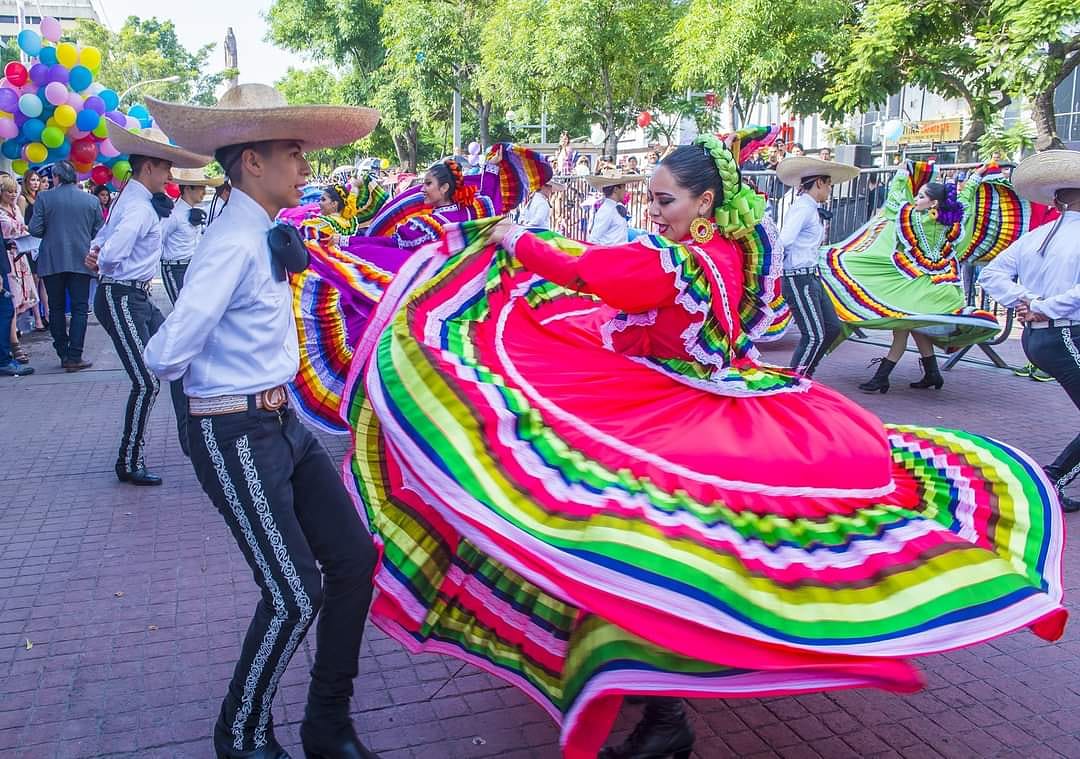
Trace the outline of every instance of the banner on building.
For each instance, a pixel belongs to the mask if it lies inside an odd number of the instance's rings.
[[[928,143],[957,142],[961,140],[963,131],[963,118],[930,120],[905,124],[903,135],[899,139],[899,145]]]

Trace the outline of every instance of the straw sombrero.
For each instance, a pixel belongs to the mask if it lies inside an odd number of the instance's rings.
[[[227,91],[214,107],[185,105],[146,98],[152,117],[180,144],[197,152],[211,154],[223,147],[268,141],[283,140],[300,142],[305,151],[315,150],[349,144],[369,134],[378,123],[380,114],[375,109],[349,106],[309,105],[289,106],[284,96],[272,87],[260,84],[241,84]]]
[[[212,188],[216,188],[224,183],[224,176],[211,177],[206,174],[204,169],[174,169],[172,172],[172,181],[181,186],[202,186]]]
[[[1080,189],[1080,152],[1073,150],[1048,150],[1025,159],[1013,170],[1011,180],[1016,192],[1022,197],[1030,201],[1050,206],[1054,205],[1056,193],[1062,189]]]
[[[595,189],[600,190],[609,186],[622,185],[644,180],[646,176],[639,174],[603,174],[599,175],[589,175],[583,178]]]
[[[108,122],[109,139],[117,150],[124,154],[145,156],[171,162],[174,167],[194,169],[204,167],[211,161],[210,157],[189,151],[170,143],[169,138],[160,129],[152,128],[144,129],[136,133],[112,122]]]
[[[829,176],[833,183],[837,184],[855,179],[860,173],[858,167],[846,164],[805,156],[790,156],[780,161],[776,168],[777,177],[787,186],[799,186],[803,180],[811,177],[822,176]]]

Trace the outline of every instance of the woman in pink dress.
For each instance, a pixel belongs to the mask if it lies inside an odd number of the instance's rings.
[[[29,351],[19,342],[17,324],[20,314],[32,311],[35,317],[35,326],[40,329],[42,325],[36,307],[38,303],[38,293],[28,255],[16,257],[9,248],[8,254],[11,266],[11,273],[8,277],[14,303],[16,318],[12,320],[11,333],[12,356],[20,363],[29,363]],[[18,209],[19,186],[14,178],[8,175],[0,176],[0,228],[4,239],[10,241],[28,234],[27,228]]]

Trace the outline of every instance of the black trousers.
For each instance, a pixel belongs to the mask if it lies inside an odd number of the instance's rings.
[[[782,282],[783,296],[791,308],[793,317],[800,332],[800,340],[791,358],[790,365],[807,376],[812,376],[822,358],[841,332],[841,326],[830,298],[826,292],[819,275],[811,274],[790,275],[784,274]]]
[[[187,433],[187,401],[183,389],[182,380],[170,381],[170,394],[177,423],[178,438],[180,443],[181,449],[186,456],[190,456]],[[161,263],[162,271],[162,281],[170,301],[174,305],[183,286],[185,277],[189,262],[166,262]]]
[[[1080,410],[1080,326],[1036,329],[1029,326],[1024,329],[1022,343],[1025,353],[1032,363],[1055,378],[1067,393],[1074,404]],[[1077,435],[1045,470],[1059,489],[1065,488],[1080,472],[1080,435]]]
[[[96,316],[111,338],[121,362],[131,381],[131,388],[126,406],[124,427],[118,455],[117,467],[129,472],[144,466],[143,455],[144,435],[149,416],[159,390],[159,381],[146,366],[143,357],[145,345],[163,323],[164,317],[144,290],[113,284],[101,284],[97,289],[94,307]]]
[[[43,277],[49,309],[49,327],[55,349],[59,358],[62,363],[66,361],[77,362],[82,359],[83,350],[89,312],[90,275],[70,272],[62,272]],[[65,315],[67,308],[66,300],[70,300],[71,315],[69,327]]]
[[[192,465],[203,488],[225,519],[262,592],[228,690],[216,730],[238,752],[263,747],[272,733],[271,704],[281,677],[317,613],[316,651],[305,719],[323,730],[346,724],[367,612],[372,597],[372,578],[377,554],[369,533],[341,482],[340,473],[323,447],[291,411],[252,411],[211,417],[190,417],[188,426]]]
[[[162,281],[171,303],[174,305],[183,286],[184,280],[189,262],[165,262],[163,261],[161,265],[162,271]]]

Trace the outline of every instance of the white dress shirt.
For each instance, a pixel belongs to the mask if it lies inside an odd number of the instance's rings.
[[[1080,320],[1080,211],[1067,211],[1059,221],[1046,224],[1023,235],[984,268],[978,281],[992,298],[1007,307],[1012,307],[1024,300],[1030,301],[1031,310],[1053,319]],[[1043,254],[1038,252],[1056,224],[1060,225]]]
[[[628,221],[618,209],[619,204],[613,198],[605,197],[600,206],[595,212],[589,230],[587,241],[594,244],[605,245],[620,245],[628,242]]]
[[[199,240],[201,228],[191,224],[188,216],[193,207],[181,198],[175,202],[175,206],[170,216],[162,222],[162,241],[161,260],[170,262],[189,261],[194,253]]]
[[[298,344],[289,282],[277,280],[266,235],[274,223],[265,210],[235,186],[227,206],[202,238],[186,274],[185,285],[169,317],[147,345],[144,355],[147,366],[159,377],[173,381],[183,376],[185,393],[190,397],[209,398],[230,394],[249,395],[292,381],[299,368]]]
[[[550,220],[551,206],[548,198],[540,191],[534,193],[527,206],[521,222],[525,227],[550,229]]]
[[[90,245],[100,247],[98,265],[101,274],[119,280],[149,281],[158,274],[161,251],[161,221],[151,203],[152,195],[146,187],[132,178],[114,203],[107,221]]]
[[[796,197],[784,217],[783,225],[779,237],[784,253],[784,271],[790,271],[819,266],[821,244],[824,233],[824,227],[818,212],[818,204],[809,194],[804,192]]]

